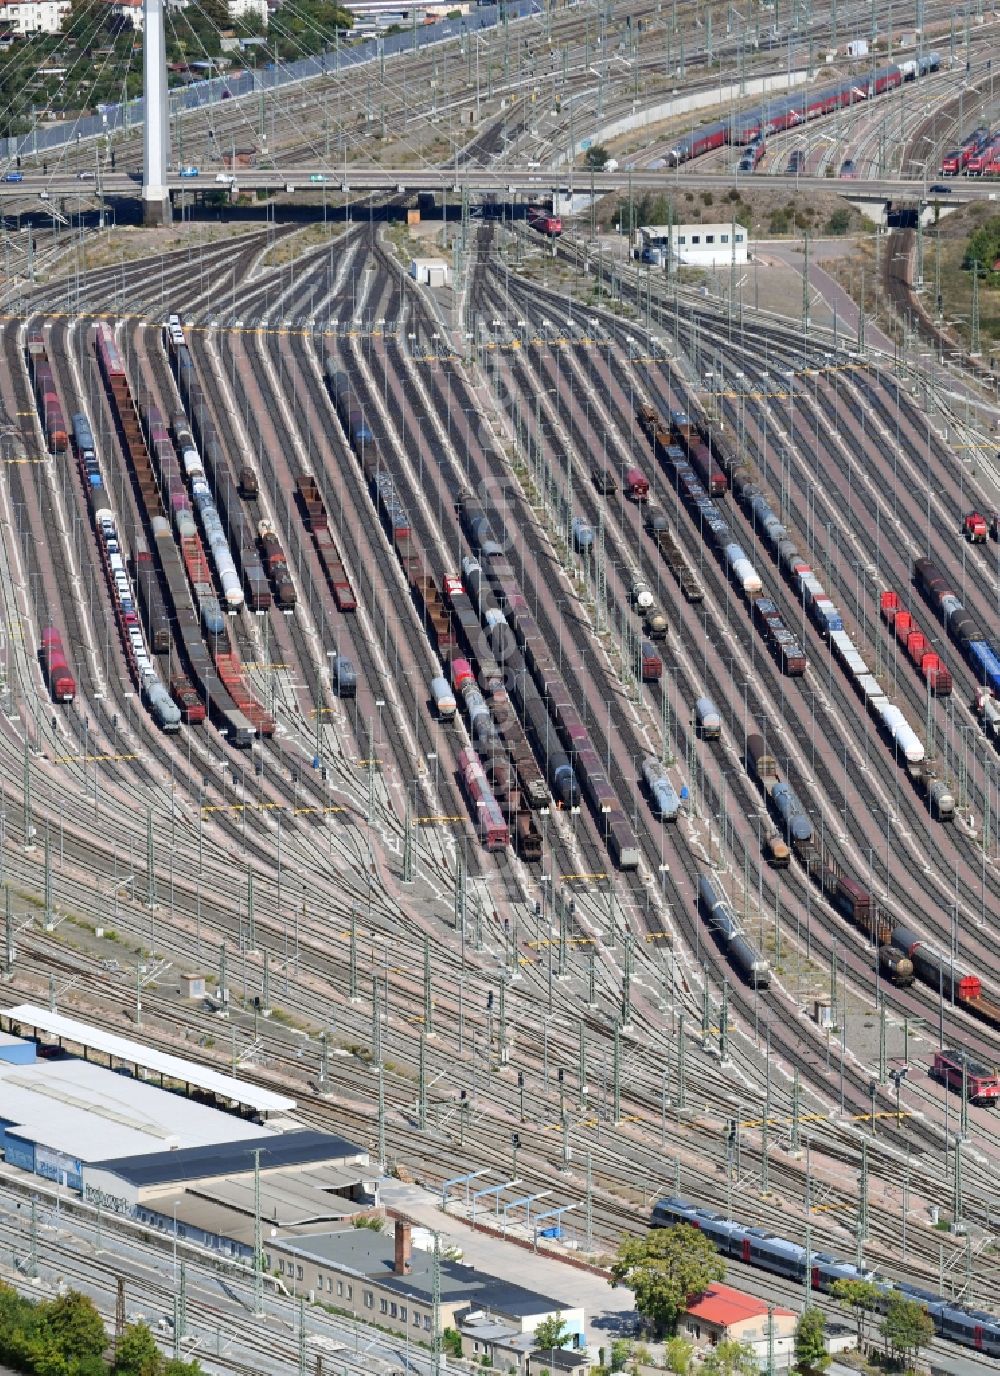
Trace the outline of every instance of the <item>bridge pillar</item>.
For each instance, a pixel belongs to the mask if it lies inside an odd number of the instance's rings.
[[[163,14],[164,0],[143,0],[143,84],[144,106],[142,199],[144,224],[154,226],[171,222],[171,207],[167,179],[169,152],[169,121]]]

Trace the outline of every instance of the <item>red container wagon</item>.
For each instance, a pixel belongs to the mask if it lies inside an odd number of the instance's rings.
[[[170,689],[171,695],[181,711],[183,720],[188,724],[200,724],[206,720],[207,713],[205,704],[201,699],[193,686],[185,676],[179,675],[170,680]]]
[[[689,458],[711,497],[720,497],[725,495],[728,485],[725,474],[709,448],[703,441],[699,440],[688,448]]]
[[[59,632],[54,627],[46,627],[41,633],[40,661],[49,691],[53,701],[57,703],[67,703],[74,700],[76,692],[76,682],[70,671]]]
[[[951,1089],[961,1092],[964,1084],[969,1100],[974,1103],[995,1105],[1000,1099],[1000,1072],[972,1059],[969,1053],[961,1049],[944,1049],[935,1053],[934,1061],[930,1070],[930,1075]]]
[[[487,850],[498,851],[506,849],[510,840],[508,823],[487,780],[483,767],[475,751],[469,749],[459,752],[458,763],[480,835]]]
[[[663,667],[662,659],[651,641],[645,639],[640,642],[641,674],[644,682],[654,682],[662,679]]]
[[[649,500],[649,480],[639,467],[632,467],[627,470],[625,485],[629,496],[635,501],[641,503]]]

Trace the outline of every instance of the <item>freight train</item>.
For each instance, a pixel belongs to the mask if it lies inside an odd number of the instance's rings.
[[[512,822],[514,843],[523,860],[540,860],[543,840],[531,812],[550,803],[550,793],[527,738],[544,741],[550,733],[553,747],[559,744],[553,728],[535,735],[542,721],[529,710],[523,727],[511,707],[504,676],[461,578],[454,575],[444,577],[444,596],[435,576],[428,572],[413,535],[409,513],[389,473],[387,462],[365,420],[349,378],[330,357],[324,373],[336,411],[368,484],[371,498],[393,546],[430,639],[444,666],[449,666],[457,685],[454,694],[442,675],[444,693],[434,692],[437,704],[460,700],[474,730],[473,738],[483,758],[483,778],[508,826],[507,845]],[[548,765],[556,799],[574,805],[579,794],[569,757],[539,753]],[[510,689],[517,703],[535,691],[528,674],[516,675]],[[463,772],[466,794],[479,813],[478,770]],[[484,843],[502,848],[499,828],[492,824],[489,834],[483,834]],[[463,571],[471,576],[479,563],[467,560]],[[472,666],[479,668],[478,682]]]
[[[104,485],[98,455],[89,423],[82,412],[74,416],[73,429],[78,468],[88,505],[123,649],[130,674],[155,724],[164,732],[171,733],[179,731],[180,715],[160,677],[144,637],[133,590],[125,563],[122,545],[109,494]]]
[[[68,440],[65,420],[45,342],[44,334],[38,330],[28,335],[27,352],[34,393],[48,450],[53,454],[65,452]]]
[[[229,611],[237,611],[245,605],[245,597],[239,576],[205,472],[204,466],[185,414],[181,412],[171,417],[171,429],[194,506],[225,603]]]
[[[165,332],[170,362],[190,425],[190,431],[225,533],[230,552],[240,572],[246,606],[256,613],[265,613],[272,604],[272,594],[256,548],[256,518],[249,515],[244,506],[244,497],[255,499],[257,495],[256,476],[248,465],[240,469],[239,485],[234,480],[210,415],[205,394],[178,318],[171,315]]]
[[[797,638],[786,626],[773,601],[763,596],[763,581],[713,500],[724,495],[728,486],[726,473],[709,444],[685,412],[673,411],[669,430],[656,409],[648,403],[641,403],[638,410],[639,423],[681,499],[699,525],[702,536],[714,549],[727,574],[747,600],[753,620],[781,672],[788,676],[802,676],[807,668],[806,655]]]
[[[104,380],[123,451],[135,474],[141,509],[151,538],[150,551],[161,572],[176,635],[174,644],[189,665],[197,692],[213,722],[234,746],[248,749],[257,733],[270,736],[275,729],[272,717],[252,699],[243,681],[240,663],[219,645],[210,654],[202,637],[198,617],[193,606],[183,566],[166,517],[145,436],[120,353],[111,328],[101,322],[95,332],[95,344],[101,376]],[[167,696],[167,704],[179,720],[178,708]],[[156,434],[161,444],[165,434]]]
[[[862,1270],[825,1252],[817,1252],[762,1229],[724,1218],[716,1212],[679,1197],[659,1200],[652,1209],[651,1227],[657,1228],[685,1224],[703,1232],[723,1255],[803,1284],[808,1269],[811,1289],[827,1292],[838,1280],[863,1280],[872,1283],[886,1299],[895,1291],[926,1306],[939,1336],[990,1356],[1000,1356],[1000,1321],[993,1315],[971,1309],[903,1282],[892,1282],[869,1270]]]
[[[893,747],[894,755],[928,796],[933,775],[926,769],[924,746],[900,709],[890,701],[846,630],[841,612],[828,595],[772,506],[765,490],[754,481],[751,469],[742,456],[721,445],[716,454],[728,477],[732,491],[783,574],[795,597],[823,638],[828,641],[834,654],[869,713]]]
[[[639,867],[639,844],[615,789],[609,779],[606,765],[597,751],[554,658],[529,608],[513,569],[495,537],[486,511],[477,496],[466,491],[458,498],[457,509],[465,531],[478,556],[469,569],[474,604],[478,600],[483,611],[487,640],[501,668],[520,661],[513,658],[519,651],[527,673],[511,673],[511,682],[533,680],[539,696],[536,719],[524,722],[538,749],[544,739],[547,751],[562,750],[616,866],[624,870]],[[484,595],[487,589],[493,602],[489,610],[503,616],[488,624]]]
[[[325,577],[338,609],[342,613],[355,612],[357,607],[356,598],[341,555],[338,550],[329,526],[328,514],[315,479],[312,475],[300,474],[297,479],[297,492],[300,509],[307,530],[311,535]]]
[[[76,682],[71,672],[59,631],[52,627],[42,629],[39,660],[48,690],[53,702],[66,704],[74,700],[76,693]]]
[[[790,788],[775,797],[776,767],[760,736],[749,736],[747,742],[748,772],[767,794],[781,819],[792,851],[835,909],[858,929],[879,949],[880,968],[896,983],[910,983],[914,975],[936,992],[994,1027],[1000,1027],[1000,1005],[984,993],[980,973],[941,952],[934,945],[881,910],[863,885],[835,868],[817,841],[809,813]]]
[[[953,580],[942,572],[932,560],[918,557],[913,566],[914,581],[931,608],[943,623],[950,637],[961,651],[974,674],[979,685],[995,698],[1000,698],[1000,656],[992,640],[986,635],[958,597]]]
[[[815,92],[781,96],[730,118],[697,128],[677,141],[666,155],[667,165],[676,166],[726,145],[746,147],[773,134],[786,131],[810,120],[899,88],[903,83],[939,70],[941,59],[936,50],[911,60],[877,69],[867,76],[853,78]]]
[[[912,614],[902,607],[898,593],[890,589],[882,592],[880,600],[880,609],[883,620],[894,634],[897,641],[926,682],[931,693],[939,697],[951,694],[953,686],[952,675],[936,652],[931,650],[927,637],[920,629]]]

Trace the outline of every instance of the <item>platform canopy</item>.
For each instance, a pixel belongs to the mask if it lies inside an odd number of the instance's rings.
[[[114,1061],[125,1063],[217,1096],[221,1100],[267,1115],[290,1112],[297,1106],[294,1100],[176,1056],[153,1049],[140,1043],[36,1005],[23,1004],[3,1011],[2,1016],[10,1022],[60,1040],[107,1056]]]

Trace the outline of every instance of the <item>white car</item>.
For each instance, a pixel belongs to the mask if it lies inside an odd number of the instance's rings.
[[[236,178],[232,173],[220,172],[216,174],[215,181],[219,184],[231,186],[235,184]]]

